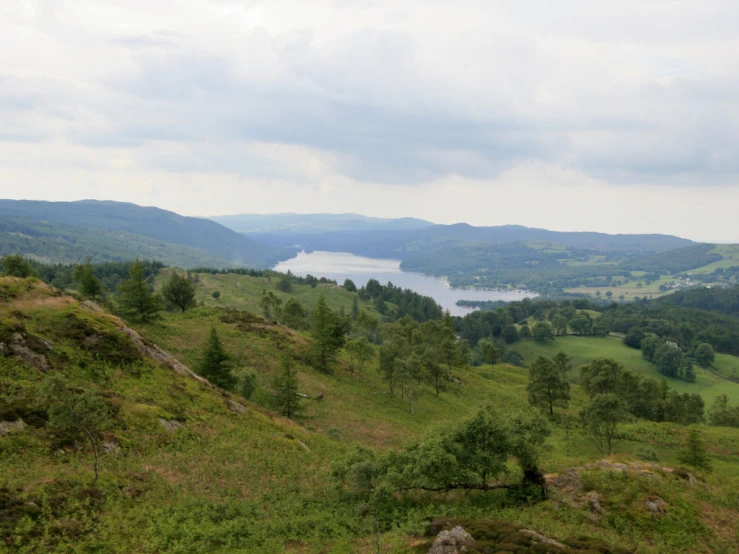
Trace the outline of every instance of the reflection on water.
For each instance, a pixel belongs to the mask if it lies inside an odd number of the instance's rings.
[[[390,282],[394,285],[410,289],[420,294],[434,298],[444,309],[448,309],[452,315],[464,316],[473,309],[456,306],[457,300],[476,300],[480,301],[493,300],[517,301],[533,294],[510,291],[497,291],[454,289],[450,287],[446,280],[413,272],[402,271],[398,260],[368,258],[346,253],[316,251],[309,253],[301,252],[297,257],[277,264],[274,269],[280,272],[290,271],[299,276],[310,274],[316,277],[324,277],[335,280],[340,284],[349,277],[359,288],[373,278],[384,284]]]

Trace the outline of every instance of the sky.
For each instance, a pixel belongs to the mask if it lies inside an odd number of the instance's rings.
[[[6,0],[0,3],[0,198],[47,200],[111,199],[161,207],[187,215],[294,212],[303,213],[351,212],[383,217],[415,216],[439,223],[516,224],[560,230],[585,230],[615,233],[667,233],[705,241],[739,243],[739,2],[712,0],[570,0],[554,1],[434,0],[241,0]]]

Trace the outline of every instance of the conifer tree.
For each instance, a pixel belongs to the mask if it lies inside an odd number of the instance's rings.
[[[314,357],[317,367],[323,371],[330,372],[332,363],[334,356],[344,345],[346,332],[346,327],[345,322],[330,309],[327,304],[323,294],[321,294],[313,313],[311,328],[311,333],[313,340]]]
[[[689,431],[684,451],[678,452],[678,460],[682,463],[707,472],[711,472],[711,463],[700,435],[698,429],[693,428]]]
[[[74,270],[73,276],[74,280],[80,283],[80,289],[79,291],[82,295],[90,297],[94,299],[103,293],[103,287],[99,279],[95,276],[93,271],[90,256],[86,260],[85,264],[77,265]]]
[[[296,371],[289,357],[286,354],[282,359],[282,364],[280,373],[274,377],[272,384],[275,390],[275,405],[277,410],[284,416],[290,418],[294,418],[299,414],[302,409],[300,402],[301,398],[298,393],[299,384]]]
[[[230,370],[230,359],[224,348],[215,328],[212,328],[203,353],[196,367],[199,374],[215,385],[228,390],[232,389],[237,382]]]
[[[129,278],[120,285],[119,292],[119,305],[122,312],[128,317],[142,321],[149,321],[156,318],[161,307],[161,304],[158,296],[154,295],[146,282],[143,269],[137,258],[132,265],[129,274]]]

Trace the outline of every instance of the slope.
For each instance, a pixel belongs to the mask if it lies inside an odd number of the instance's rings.
[[[648,476],[588,463],[599,454],[579,429],[557,429],[542,464],[551,472],[579,466],[580,480],[569,493],[577,498],[522,505],[502,491],[490,493],[389,495],[380,514],[362,499],[339,494],[331,484],[330,465],[349,451],[354,440],[379,450],[405,443],[438,425],[454,423],[489,402],[510,413],[525,406],[526,371],[506,366],[454,370],[455,378],[437,400],[426,386],[412,415],[405,400],[386,394],[374,367],[351,375],[341,362],[332,376],[315,372],[301,362],[307,338],[260,318],[214,308],[198,308],[182,314],[165,314],[162,321],[140,328],[141,336],[89,302],[81,302],[31,280],[0,279],[0,341],[2,348],[0,380],[0,531],[8,550],[28,552],[71,551],[138,552],[315,552],[320,553],[377,552],[419,552],[426,517],[467,518],[474,532],[524,526],[577,546],[564,552],[616,551],[587,537],[596,536],[609,544],[643,552],[728,552],[734,545],[739,508],[735,497],[739,440],[722,429],[704,429],[717,474],[706,478],[707,487],[693,487],[669,471],[653,467]],[[190,374],[180,361],[193,362],[211,327],[216,327],[236,361],[235,372],[256,368],[266,387],[282,353],[292,355],[298,367],[301,390],[313,396],[323,391],[322,401],[306,400],[307,412],[299,422],[288,421],[254,403],[215,389]],[[51,432],[39,391],[45,378],[62,375],[77,393],[87,392],[106,401],[114,419],[103,440],[100,484],[91,488],[93,455],[86,443]],[[684,438],[684,429],[672,425],[636,423],[625,427],[619,450],[626,459],[642,444],[652,445],[669,466]],[[666,500],[669,517],[656,517],[643,508],[644,500],[657,496]],[[602,512],[597,513],[579,500],[598,490]],[[582,395],[575,387],[572,415],[584,404]],[[179,356],[175,359],[154,345],[153,340]]]
[[[3,217],[0,223],[0,257],[15,253],[46,263],[81,263],[89,256],[94,263],[129,261],[137,257],[141,259],[158,260],[175,267],[189,268],[201,266],[220,267],[230,266],[232,262],[199,249],[160,241],[124,231],[75,226],[16,217]]]
[[[568,247],[631,255],[641,253],[657,253],[690,245],[692,241],[668,235],[612,235],[588,232],[558,232],[512,225],[492,227],[476,227],[463,223],[451,225],[434,225],[420,229],[403,231],[346,232],[335,233],[302,233],[287,231],[279,233],[261,233],[261,238],[267,243],[286,246],[300,244],[309,249],[318,250],[341,251],[373,257],[400,259],[429,252],[443,246],[452,246],[467,243],[478,243],[482,245],[528,242],[550,243]]]
[[[215,257],[227,260],[230,264],[266,267],[291,256],[290,251],[264,245],[228,229],[210,220],[184,216],[154,207],[144,207],[133,204],[107,201],[51,202],[0,200],[0,217],[19,217],[52,223],[121,231],[168,243],[196,248],[207,252]]]

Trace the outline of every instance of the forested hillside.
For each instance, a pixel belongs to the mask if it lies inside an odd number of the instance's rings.
[[[50,202],[0,200],[0,217],[3,223],[23,225],[24,219],[26,231],[0,231],[0,246],[6,253],[14,253],[13,247],[24,246],[39,251],[21,252],[29,255],[33,254],[57,262],[83,258],[96,252],[106,252],[107,257],[123,248],[122,241],[137,235],[143,238],[134,238],[129,253],[139,244],[145,249],[137,254],[142,257],[147,250],[160,248],[160,255],[167,257],[163,243],[182,246],[205,253],[198,262],[198,253],[188,249],[189,257],[175,253],[181,260],[193,262],[186,265],[211,265],[213,261],[223,260],[230,265],[245,265],[255,267],[268,267],[279,261],[290,257],[292,252],[278,247],[266,246],[207,219],[182,216],[159,208],[138,206],[134,204],[106,201]],[[82,233],[78,227],[128,233],[111,240],[111,233],[102,233],[100,243],[95,243],[96,233]],[[60,228],[61,242],[48,238],[59,224],[64,225]],[[41,239],[18,243],[18,233]],[[78,249],[75,241],[79,237],[82,243]],[[157,242],[152,243],[143,239],[151,239]]]

